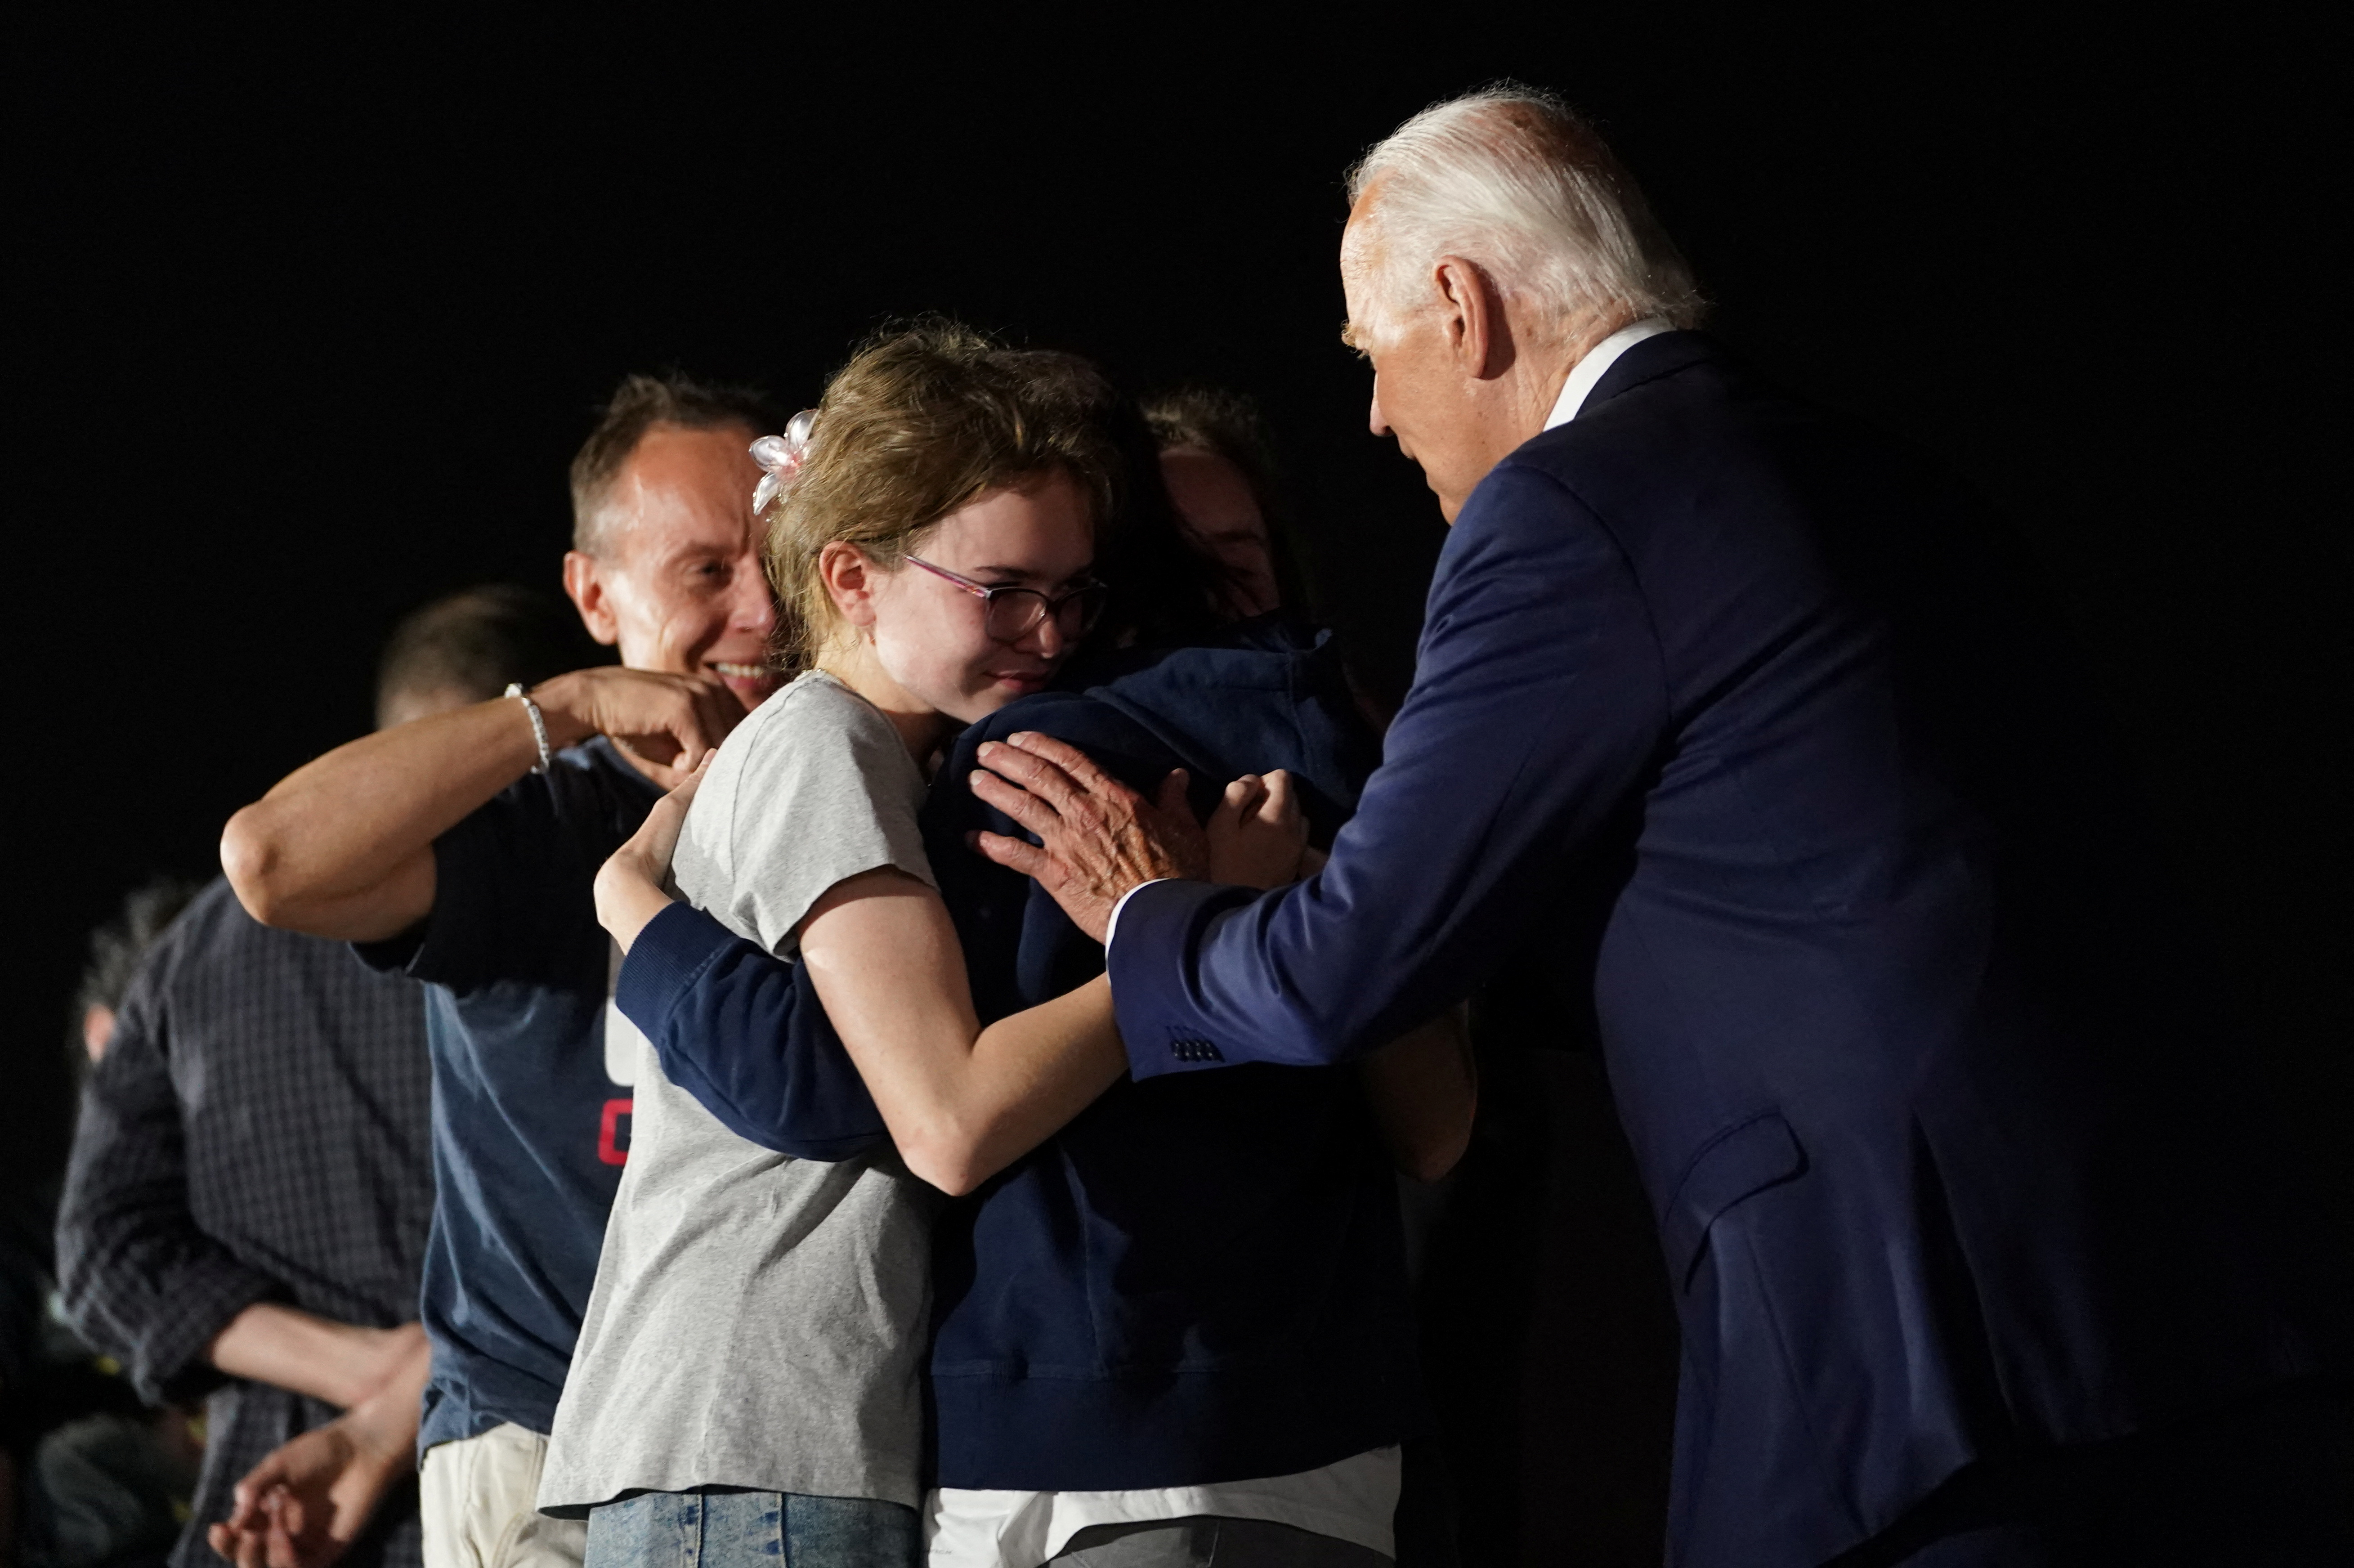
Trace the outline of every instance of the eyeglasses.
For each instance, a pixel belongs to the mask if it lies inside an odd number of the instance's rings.
[[[1040,590],[1014,586],[988,586],[909,555],[904,560],[937,576],[983,602],[985,632],[995,641],[1011,644],[1032,632],[1051,615],[1061,635],[1071,640],[1085,636],[1098,621],[1108,600],[1108,585],[1090,581],[1051,598]]]

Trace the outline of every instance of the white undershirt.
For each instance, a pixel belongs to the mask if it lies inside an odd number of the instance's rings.
[[[1573,366],[1543,429],[1548,431],[1576,418],[1596,387],[1626,351],[1644,340],[1676,329],[1658,318],[1647,318],[1619,329],[1596,344]],[[1117,902],[1107,925],[1106,953],[1116,935],[1119,916],[1129,899],[1142,887],[1152,885],[1148,881],[1128,890]]]
[[[1600,341],[1572,367],[1552,410],[1544,423],[1543,429],[1550,430],[1575,418],[1596,387],[1626,351],[1643,340],[1674,330],[1667,322],[1652,318],[1633,323]]]
[[[928,1568],[1037,1568],[1060,1552],[1079,1531],[1097,1525],[1213,1516],[1269,1521],[1345,1541],[1394,1558],[1394,1518],[1400,1490],[1400,1450],[1393,1445],[1317,1469],[1286,1477],[1159,1489],[1046,1492],[939,1489],[928,1494],[926,1524]]]

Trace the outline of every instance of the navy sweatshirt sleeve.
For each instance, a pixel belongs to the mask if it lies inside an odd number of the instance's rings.
[[[626,958],[615,991],[615,1003],[652,1041],[664,1073],[736,1134],[771,1150],[803,1159],[838,1160],[862,1152],[888,1137],[880,1114],[801,965],[786,962],[733,934],[705,912],[681,903],[665,909],[643,928]]]

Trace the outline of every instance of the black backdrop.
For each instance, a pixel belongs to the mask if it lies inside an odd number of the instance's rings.
[[[1514,19],[1488,7],[1331,15],[1322,36],[1276,30],[1267,13],[1094,10],[1059,20],[932,22],[897,7],[692,18],[663,11],[447,27],[365,26],[317,8],[268,26],[97,9],[11,22],[11,593],[16,727],[13,1153],[43,1147],[83,932],[154,871],[207,872],[220,821],[293,765],[365,727],[373,650],[397,614],[429,595],[485,578],[552,584],[567,527],[562,471],[593,404],[625,370],[673,364],[809,401],[849,341],[890,313],[942,309],[1032,343],[1089,351],[1131,379],[1213,378],[1262,396],[1289,461],[1328,609],[1384,680],[1402,686],[1439,521],[1414,471],[1363,429],[1366,374],[1336,343],[1340,171],[1356,152],[1424,102],[1504,73],[1562,89],[1600,119],[1697,263],[1723,337],[1817,397],[1862,409],[1973,475],[2031,534],[2137,753],[2181,874],[2247,992],[2248,1036],[2217,1043],[2217,1073],[2269,1073],[2346,1217],[2354,976],[2347,937],[2345,411],[2337,355],[2345,254],[2338,43],[2240,5],[2176,25],[1896,6],[1871,24],[1562,5]]]

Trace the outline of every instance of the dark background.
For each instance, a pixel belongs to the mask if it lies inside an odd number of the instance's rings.
[[[315,10],[266,27],[92,8],[12,24],[12,614],[18,712],[13,1107],[16,1161],[41,1148],[84,931],[157,870],[207,874],[220,821],[293,766],[366,727],[374,650],[397,614],[429,596],[486,578],[553,585],[568,526],[563,470],[597,402],[626,370],[674,365],[811,402],[851,341],[891,313],[942,309],[1028,343],[1087,351],[1134,382],[1211,378],[1262,397],[1289,465],[1324,605],[1381,683],[1402,687],[1440,522],[1416,472],[1363,429],[1367,373],[1336,344],[1341,169],[1423,103],[1503,74],[1558,88],[1599,119],[1696,263],[1723,337],[1792,383],[1937,451],[1991,494],[2029,534],[2136,754],[2182,881],[2245,992],[2249,1029],[2215,1044],[2215,1073],[2266,1076],[2332,1203],[2343,1247],[2354,1189],[2354,964],[2348,938],[2346,414],[2339,334],[2346,271],[2342,41],[2248,5],[2172,20],[1900,7],[1872,22],[1560,5],[1515,19],[1489,7],[1333,14],[1311,35],[1268,14],[1120,10],[944,23],[885,6],[689,18],[666,10],[442,30],[366,26]]]

